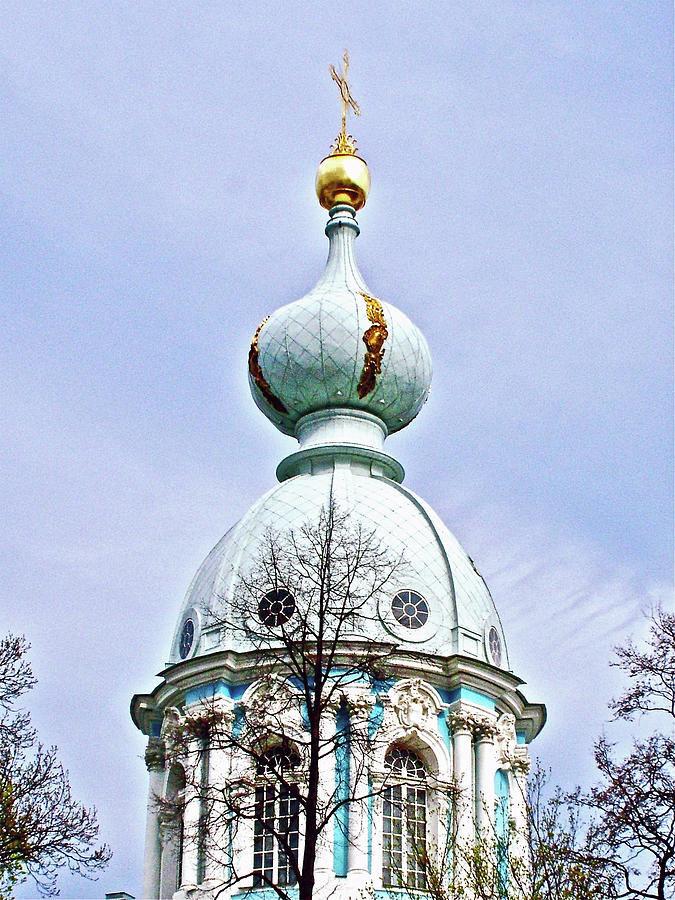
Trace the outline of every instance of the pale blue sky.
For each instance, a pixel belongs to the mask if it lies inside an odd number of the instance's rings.
[[[514,670],[527,681],[526,695],[549,706],[549,723],[534,747],[566,783],[591,777],[591,746],[619,677],[607,668],[613,643],[643,630],[642,612],[659,599],[672,605],[672,35],[670,2],[579,2],[313,3],[31,2],[5,2],[0,47],[3,111],[0,133],[1,335],[4,381],[2,421],[2,627],[28,636],[40,683],[30,700],[43,741],[57,743],[78,797],[99,807],[102,835],[116,851],[109,871],[96,885],[63,877],[62,895],[93,898],[123,888],[139,896],[146,787],[142,739],[127,716],[131,693],[150,690],[166,657],[181,599],[198,564],[218,538],[274,480],[275,465],[294,447],[257,412],[246,388],[246,353],[261,317],[305,293],[319,277],[325,257],[324,216],[313,195],[314,170],[338,131],[339,107],[328,69],[350,47],[353,92],[364,112],[352,127],[372,174],[372,196],[359,217],[358,259],[369,286],[408,314],[428,336],[435,368],[431,399],[415,422],[386,445],[407,468],[407,484],[433,504],[485,575],[503,619]]]

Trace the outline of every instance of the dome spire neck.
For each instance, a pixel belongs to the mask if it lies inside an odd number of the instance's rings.
[[[330,217],[324,230],[329,240],[328,255],[324,271],[318,283],[317,288],[328,285],[358,291],[367,291],[356,261],[354,242],[361,230],[355,217],[353,207],[346,204],[340,204],[330,209]]]
[[[354,471],[366,475],[383,476],[399,483],[404,479],[404,469],[396,459],[383,451],[383,444],[387,434],[386,425],[377,416],[363,410],[336,406],[331,408],[314,411],[300,418],[296,426],[295,432],[299,445],[299,450],[283,459],[277,468],[277,479],[282,481],[300,474],[317,474],[322,471],[328,471],[345,464]]]
[[[325,228],[325,234],[331,239],[333,234],[341,227],[345,227],[354,231],[356,235],[360,234],[360,228],[355,217],[355,210],[353,206],[345,203],[336,205],[329,210],[329,219]]]

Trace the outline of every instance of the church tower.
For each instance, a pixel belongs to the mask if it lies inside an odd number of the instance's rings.
[[[526,701],[511,669],[504,634],[491,594],[469,556],[426,502],[404,486],[404,467],[384,449],[387,436],[409,425],[423,407],[431,385],[431,357],[423,334],[405,315],[363,282],[353,251],[360,228],[356,216],[369,195],[369,172],[345,126],[347,107],[357,108],[349,91],[345,72],[333,74],[343,96],[343,130],[316,175],[316,193],[327,214],[328,260],[316,286],[302,298],[271,313],[254,332],[249,354],[249,385],[255,404],[280,431],[297,439],[298,448],[277,465],[278,482],[224,536],[203,562],[186,594],[159,687],[132,698],[132,720],[148,738],[146,760],[149,777],[143,898],[217,898],[236,900],[308,896],[307,859],[313,868],[309,896],[354,898],[365,890],[381,897],[424,889],[432,852],[455,859],[481,839],[485,853],[519,852],[529,745],[545,724],[545,707]]]

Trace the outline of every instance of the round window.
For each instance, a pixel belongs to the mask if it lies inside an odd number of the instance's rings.
[[[500,666],[502,661],[502,655],[501,640],[496,627],[491,626],[488,632],[488,644],[489,652],[493,662],[496,666]]]
[[[179,645],[179,654],[181,659],[186,659],[192,647],[195,634],[195,626],[192,618],[187,618],[184,623],[181,631]]]
[[[428,619],[429,613],[429,608],[427,603],[423,597],[417,592],[410,590],[404,590],[398,592],[392,600],[391,608],[394,617],[399,624],[407,628],[413,629],[417,629],[425,625]]]
[[[285,624],[291,617],[295,610],[295,601],[290,592],[284,589],[276,589],[267,592],[261,599],[258,606],[258,614],[261,622],[267,627],[272,628]]]

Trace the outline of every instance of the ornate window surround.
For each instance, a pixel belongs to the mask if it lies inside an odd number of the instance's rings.
[[[450,757],[437,729],[435,714],[423,731],[414,726],[404,726],[399,722],[389,722],[372,764],[371,775],[373,793],[372,816],[373,839],[372,844],[373,849],[371,870],[375,888],[391,889],[382,880],[384,865],[384,835],[383,831],[386,791],[389,786],[407,784],[419,786],[420,781],[399,776],[392,773],[386,762],[387,754],[394,748],[410,751],[418,758],[424,767],[426,775],[424,785],[426,792],[426,842],[442,845],[445,840],[448,817],[447,798],[451,783]],[[390,706],[388,710],[390,721],[394,714]]]
[[[424,887],[423,871],[411,847],[411,841],[418,841],[425,847],[428,840],[428,803],[429,795],[426,769],[419,755],[410,749],[394,744],[388,749],[385,759],[389,774],[382,792],[382,814],[381,819],[382,841],[382,885],[386,888],[399,888],[420,889]]]

